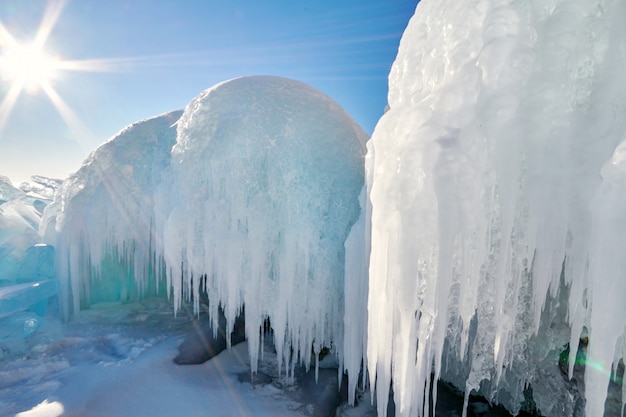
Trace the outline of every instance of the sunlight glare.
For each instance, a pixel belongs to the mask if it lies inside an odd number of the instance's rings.
[[[10,88],[8,92],[0,105],[0,132],[2,132],[8,121],[9,116],[14,105],[17,100],[22,89],[22,86],[16,83],[14,83]]]
[[[33,44],[27,45],[16,43],[6,50],[0,58],[0,72],[3,78],[11,83],[23,86],[28,92],[37,92],[43,85],[47,85],[51,82],[55,75],[57,67],[57,60],[47,55],[45,51]]]
[[[96,140],[90,132],[81,121],[71,108],[53,88],[48,84],[42,84],[42,88],[45,92],[64,121],[74,136],[79,145],[85,149],[88,149],[88,143]]]

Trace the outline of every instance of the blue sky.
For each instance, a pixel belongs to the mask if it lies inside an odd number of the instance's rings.
[[[204,0],[1,0],[0,5],[0,22],[17,42],[28,43],[34,39],[47,8],[61,10],[44,45],[44,50],[61,61],[98,59],[98,71],[58,71],[50,84],[69,110],[60,113],[44,91],[21,92],[0,132],[0,175],[9,176],[16,185],[35,174],[63,178],[80,167],[82,160],[100,144],[130,123],[168,111],[183,108],[196,95],[220,81],[243,75],[279,75],[306,82],[332,97],[353,116],[366,132],[371,133],[386,104],[387,76],[396,54],[401,35],[416,7],[417,0],[267,0],[212,1]],[[5,98],[11,86],[11,80],[0,78],[0,97]]]

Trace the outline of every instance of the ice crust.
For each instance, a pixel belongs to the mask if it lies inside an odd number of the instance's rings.
[[[624,153],[626,98],[625,52],[626,4],[616,1],[486,1],[473,2],[422,0],[404,33],[389,78],[389,110],[380,120],[369,143],[368,166],[372,219],[367,356],[371,381],[376,381],[379,416],[386,415],[388,392],[392,383],[397,416],[428,416],[428,388],[444,374],[469,393],[475,389],[517,413],[523,400],[526,384],[540,386],[558,359],[547,359],[570,342],[570,375],[581,335],[589,335],[586,381],[586,416],[602,417],[611,370],[624,356],[624,333],[626,326],[626,281],[623,249],[626,245]],[[549,398],[553,392],[534,390],[542,414],[552,416],[571,415]]]
[[[95,301],[143,295],[148,287],[166,289],[177,310],[183,302],[193,300],[198,311],[201,291],[206,291],[213,320],[218,320],[217,307],[223,306],[229,328],[245,304],[246,331],[253,372],[262,346],[260,327],[269,318],[273,331],[280,367],[293,376],[294,366],[301,361],[308,367],[314,353],[325,347],[334,348],[339,358],[343,358],[344,318],[344,242],[360,214],[359,195],[364,183],[364,161],[366,134],[332,99],[304,83],[277,77],[259,76],[234,79],[215,86],[199,95],[183,111],[136,123],[97,149],[77,172],[64,182],[55,202],[46,210],[41,229],[46,242],[56,245],[61,307],[66,318]],[[367,284],[363,266],[356,279]],[[364,343],[365,326],[359,335],[349,336]],[[363,246],[364,234],[359,234],[356,245]],[[112,289],[106,282],[118,280],[122,280]],[[366,303],[362,301],[359,316],[365,313]],[[359,260],[363,250],[356,250]]]

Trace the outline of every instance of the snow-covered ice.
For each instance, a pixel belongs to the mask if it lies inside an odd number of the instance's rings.
[[[241,343],[200,365],[177,365],[173,362],[183,338],[194,332],[197,327],[193,306],[186,303],[175,318],[172,303],[160,298],[151,298],[129,303],[113,302],[94,304],[71,321],[63,323],[54,315],[36,316],[40,326],[34,332],[23,336],[21,344],[6,346],[0,364],[0,417],[128,417],[147,416],[156,417],[216,415],[220,416],[351,417],[374,417],[377,411],[370,403],[369,393],[360,391],[356,407],[348,406],[345,379],[339,392],[336,367],[339,363],[330,354],[320,361],[318,383],[312,368],[308,373],[303,367],[296,366],[293,378],[278,373],[276,352],[269,337],[265,340],[257,374],[251,375],[248,343]],[[459,417],[463,402],[462,397],[452,390],[443,388],[437,411],[440,417]],[[35,318],[30,312],[13,316],[12,324],[0,318],[0,330],[7,326],[21,327],[23,321]],[[490,417],[511,417],[501,410],[490,410]],[[489,410],[487,403],[475,402],[471,407]],[[209,320],[203,311],[199,319]]]
[[[0,204],[0,281],[4,281],[8,283],[15,281],[20,265],[21,260],[28,248],[40,242],[39,236],[37,232],[39,223],[41,216],[33,206],[19,199],[15,199]]]
[[[17,281],[32,281],[44,278],[40,276],[26,277],[27,269],[31,266],[29,259],[24,263],[24,257],[28,256],[26,252],[33,252],[32,247],[40,243],[38,231],[42,213],[46,205],[50,202],[58,184],[56,180],[36,176],[32,178],[36,184],[23,184],[24,190],[15,188],[7,177],[0,176],[0,286],[13,283]],[[38,266],[45,269],[43,258]],[[34,250],[39,254],[46,249]],[[45,278],[50,277],[48,273]]]
[[[161,174],[170,161],[170,150],[175,142],[176,131],[173,125],[181,115],[179,110],[136,123],[124,129],[93,152],[85,161],[80,169],[63,182],[55,199],[46,209],[39,229],[44,240],[56,248],[56,266],[59,279],[60,301],[63,316],[67,319],[72,311],[76,312],[94,302],[126,300],[156,294],[158,278],[154,276],[155,267],[151,250],[154,244],[151,234],[153,227],[153,193],[161,178]]]
[[[300,82],[277,77],[259,76],[230,80],[205,91],[189,104],[178,123],[176,144],[172,150],[172,162],[156,195],[157,254],[162,254],[167,265],[168,287],[172,287],[175,306],[190,292],[197,301],[200,290],[206,290],[215,319],[217,306],[222,303],[230,329],[240,308],[245,304],[246,331],[254,370],[261,340],[257,330],[268,317],[274,330],[280,366],[289,371],[300,360],[309,364],[312,350],[319,353],[323,347],[338,347],[335,353],[342,358],[344,307],[344,243],[360,212],[358,196],[364,182],[365,133],[331,98]]]
[[[38,192],[25,191],[14,187],[7,178],[0,176],[0,318],[28,309],[45,312],[45,305],[50,297],[56,296],[57,288],[54,269],[54,248],[41,244],[38,230],[42,212],[55,191],[56,181],[42,177],[32,177],[41,185],[32,187]],[[6,329],[0,329],[0,344],[6,333]]]
[[[601,417],[612,370],[624,357],[624,332],[626,325],[624,246],[623,142],[626,137],[626,31],[626,7],[623,2],[571,1],[485,1],[477,2],[422,0],[406,30],[389,77],[389,111],[381,118],[369,144],[368,163],[372,221],[367,358],[372,381],[376,381],[381,417],[391,383],[400,416],[428,415],[428,387],[442,375],[470,393],[473,389],[517,412],[525,400],[527,384],[533,387],[534,400],[542,413],[549,416],[571,415],[574,408],[564,380],[558,386],[545,383],[559,378],[556,356],[570,343],[570,375],[581,336],[588,339],[588,366],[585,373],[586,416]]]
[[[19,351],[7,352],[0,368],[0,417],[32,417],[189,416],[217,415],[228,416],[289,416],[308,415],[314,405],[313,396],[323,396],[323,389],[300,388],[298,380],[292,381],[276,373],[276,354],[268,347],[258,367],[266,378],[252,382],[247,343],[239,344],[203,365],[181,366],[172,362],[183,336],[193,331],[191,306],[175,317],[170,303],[162,299],[149,299],[135,303],[99,303],[70,322],[62,323],[50,316],[42,319],[41,327],[29,337]],[[332,377],[336,385],[336,372]]]

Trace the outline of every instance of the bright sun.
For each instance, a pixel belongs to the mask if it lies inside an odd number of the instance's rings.
[[[33,94],[43,91],[50,100],[72,132],[74,137],[80,142],[85,138],[91,138],[92,136],[69,106],[54,88],[53,83],[58,75],[66,71],[106,71],[106,60],[79,60],[67,61],[51,55],[44,48],[47,40],[68,0],[47,0],[46,8],[32,42],[21,42],[14,38],[7,28],[0,21],[0,90],[3,96],[0,100],[0,137],[20,96],[24,91]]]
[[[4,79],[12,83],[16,84],[30,92],[37,92],[41,87],[46,88],[54,77],[57,69],[57,60],[49,56],[40,47],[16,43],[10,47],[6,49],[0,57],[0,73]]]

